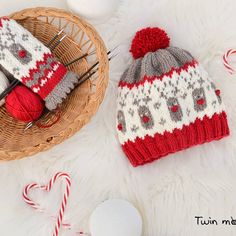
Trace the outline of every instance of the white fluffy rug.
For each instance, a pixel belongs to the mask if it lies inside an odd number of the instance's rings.
[[[52,210],[46,215],[35,212],[22,201],[21,194],[24,185],[33,181],[44,183],[57,171],[66,171],[72,176],[73,182],[71,195],[65,216],[75,229],[83,229],[89,232],[88,225],[89,217],[96,205],[108,198],[123,198],[129,200],[138,208],[142,215],[144,224],[143,236],[231,236],[236,235],[236,225],[221,225],[221,220],[226,219],[236,218],[236,75],[231,76],[227,73],[222,64],[222,54],[231,47],[236,48],[236,16],[235,12],[236,4],[235,0],[124,0],[114,17],[98,28],[109,49],[119,44],[119,54],[111,64],[110,81],[105,99],[98,113],[86,127],[70,139],[47,152],[39,154],[31,158],[5,163],[0,163],[0,236],[45,236],[50,235],[52,228],[52,222],[49,217],[50,213],[56,215],[59,199],[57,186],[49,196],[38,193],[36,197],[46,209]],[[165,29],[171,38],[171,44],[189,50],[205,67],[221,90],[228,114],[231,136],[220,141],[192,148],[139,168],[133,168],[123,154],[117,140],[115,125],[115,111],[117,83],[122,72],[131,59],[129,52],[129,44],[136,31],[144,26],[159,26]],[[202,216],[206,219],[218,219],[218,225],[198,225],[195,216]],[[66,236],[74,234],[65,230],[60,234]]]

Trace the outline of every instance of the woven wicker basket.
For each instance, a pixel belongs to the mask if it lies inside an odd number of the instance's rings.
[[[103,99],[108,80],[108,61],[106,49],[102,40],[93,27],[80,18],[72,14],[62,10],[51,8],[33,8],[14,13],[10,17],[16,20],[27,29],[41,41],[46,44],[57,34],[58,30],[63,28],[68,36],[56,49],[54,53],[62,63],[66,63],[88,52],[96,51],[94,54],[70,66],[69,69],[80,75],[84,73],[87,69],[97,61],[99,61],[98,71],[88,80],[79,87],[74,90],[63,103],[61,109],[61,116],[58,122],[49,128],[39,128],[35,125],[30,129],[24,132],[25,123],[19,122],[15,120],[7,114],[4,106],[0,108],[0,160],[10,160],[22,158],[48,149],[66,139],[74,134],[84,126],[96,112]],[[52,114],[40,122],[47,124],[54,121],[56,114]]]

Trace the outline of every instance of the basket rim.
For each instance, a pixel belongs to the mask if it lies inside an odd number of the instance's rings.
[[[96,47],[96,49],[98,44],[100,50],[96,50],[97,57],[99,60],[102,56],[104,60],[103,63],[99,63],[98,70],[98,78],[96,82],[96,89],[100,93],[96,93],[89,94],[88,102],[81,112],[84,114],[88,113],[89,108],[90,110],[90,116],[88,116],[82,121],[78,118],[71,121],[68,125],[63,131],[64,135],[63,134],[64,138],[58,134],[58,136],[55,136],[52,142],[48,143],[43,143],[37,147],[37,151],[33,146],[28,146],[18,151],[5,150],[4,147],[0,151],[0,160],[9,160],[7,161],[18,159],[25,157],[30,156],[39,152],[45,151],[62,142],[73,135],[80,130],[83,126],[89,122],[92,117],[97,111],[100,105],[103,100],[108,83],[109,77],[109,66],[108,57],[106,53],[107,51],[104,42],[94,27],[89,23],[80,17],[70,12],[63,9],[56,8],[50,7],[36,7],[34,8],[29,8],[18,11],[10,14],[8,17],[12,18],[16,20],[23,20],[28,18],[49,17],[53,17],[64,18],[73,23],[80,26],[80,27],[86,34]],[[73,133],[71,128],[73,124]],[[91,111],[91,106],[93,108]],[[96,41],[93,40],[96,39]]]

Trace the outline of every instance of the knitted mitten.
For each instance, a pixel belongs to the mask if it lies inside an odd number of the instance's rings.
[[[78,79],[74,73],[69,71],[54,57],[49,48],[46,47],[29,32],[15,21],[7,18],[0,18],[0,65],[17,79],[20,81],[41,97],[45,102],[46,107],[50,110],[54,110],[74,87],[74,84],[78,82]]]

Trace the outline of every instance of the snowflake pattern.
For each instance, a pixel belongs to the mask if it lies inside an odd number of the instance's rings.
[[[128,113],[133,117],[134,114],[134,110],[130,108],[129,107]]]
[[[139,128],[138,126],[134,125],[131,127],[131,131],[135,133],[136,133]]]
[[[19,75],[20,73],[20,68],[18,67],[14,67],[13,70],[14,75]]]
[[[152,102],[152,100],[148,94],[147,96],[142,99],[142,101],[146,104],[148,104],[151,100]]]
[[[29,35],[27,34],[22,34],[22,40],[24,41],[28,41],[29,37]]]
[[[191,111],[189,108],[188,108],[187,107],[186,112],[186,113],[189,118]]]
[[[34,50],[37,51],[41,52],[42,50],[42,46],[40,45],[36,45],[38,46],[35,46]]]
[[[0,53],[0,60],[5,60],[5,53],[1,52]]]
[[[161,103],[160,102],[156,102],[155,104],[154,102],[154,109],[158,110],[161,106]]]
[[[213,107],[216,108],[217,102],[215,101],[213,101],[212,104]]]
[[[160,119],[160,120],[159,124],[163,126],[165,125],[166,121],[163,117]]]

